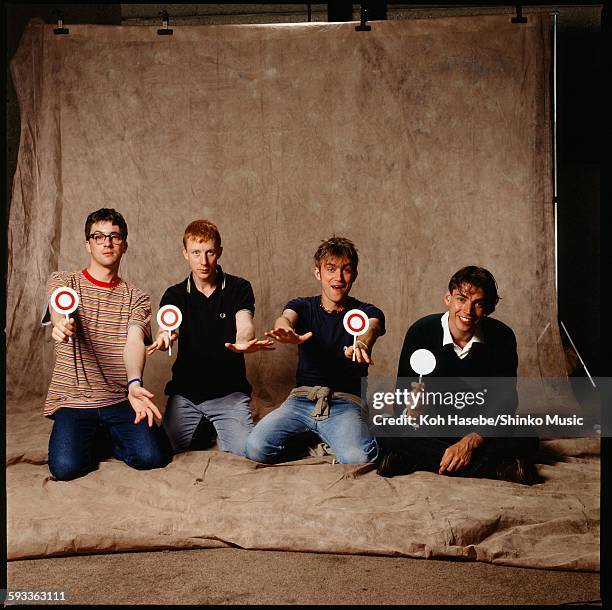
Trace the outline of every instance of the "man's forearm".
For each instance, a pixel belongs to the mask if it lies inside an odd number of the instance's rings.
[[[123,356],[128,380],[136,378],[142,379],[145,364],[146,354],[144,342],[140,336],[128,333],[128,337],[124,349]]]
[[[274,328],[282,328],[288,330],[295,330],[294,327],[289,319],[284,316],[281,315],[280,317],[276,319],[275,323]]]
[[[484,443],[484,439],[478,432],[473,432],[469,434],[464,436],[459,442],[463,442],[467,444],[470,449],[475,449]]]
[[[363,343],[367,345],[367,349],[371,352],[374,345],[376,341],[380,334],[380,321],[375,318],[369,318],[369,328],[367,332],[361,336],[357,337],[357,341]]]
[[[255,338],[255,328],[253,323],[252,318],[248,320],[242,320],[237,323],[236,338],[235,342],[238,344],[247,343]]]

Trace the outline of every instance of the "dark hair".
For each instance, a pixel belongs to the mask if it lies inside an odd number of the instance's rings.
[[[190,223],[185,230],[183,238],[183,245],[186,250],[187,240],[192,239],[199,242],[203,242],[211,239],[215,244],[216,249],[219,250],[221,246],[221,237],[216,225],[207,220],[199,219]]]
[[[102,208],[94,212],[93,212],[87,217],[85,225],[85,236],[86,240],[89,240],[90,236],[91,227],[94,223],[106,221],[111,222],[119,227],[124,240],[127,239],[128,233],[127,223],[122,215],[114,209]]]
[[[316,267],[319,268],[325,258],[330,256],[337,257],[348,258],[353,268],[353,272],[357,272],[358,262],[358,257],[357,250],[353,242],[346,238],[340,237],[333,235],[332,237],[322,242],[315,253],[314,258]]]
[[[484,295],[484,300],[485,316],[494,312],[496,306],[500,299],[497,290],[497,284],[495,278],[488,270],[481,267],[471,266],[466,266],[457,271],[451,278],[449,282],[448,289],[451,295],[454,289],[460,290],[462,286],[467,285],[483,289]]]

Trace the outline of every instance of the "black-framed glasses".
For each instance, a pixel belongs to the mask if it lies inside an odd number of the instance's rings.
[[[124,236],[120,233],[113,232],[109,234],[97,231],[89,235],[89,239],[93,239],[96,244],[101,245],[105,243],[107,238],[109,238],[113,244],[120,244],[124,241]]]

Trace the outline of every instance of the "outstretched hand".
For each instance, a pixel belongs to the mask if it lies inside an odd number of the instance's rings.
[[[226,348],[236,353],[252,353],[260,351],[275,350],[274,343],[271,339],[260,339],[255,338],[247,342],[239,343],[225,343]]]
[[[154,420],[159,426],[162,418],[161,413],[151,399],[155,396],[143,387],[131,384],[128,393],[128,399],[136,414],[134,425],[147,418],[148,420],[148,426],[152,427]]]
[[[163,351],[167,351],[171,345],[175,342],[178,336],[177,333],[173,332],[161,331],[157,338],[147,349],[147,355],[151,355],[158,350]]]
[[[272,338],[281,343],[286,343],[299,345],[309,340],[313,336],[313,332],[308,332],[302,335],[298,335],[293,329],[280,328],[276,328],[270,331],[265,331],[265,335]]]
[[[347,358],[352,360],[353,356],[353,353],[355,353],[355,358],[357,362],[361,363],[365,363],[369,365],[375,365],[368,353],[368,350],[362,346],[358,344],[355,349],[352,344],[344,349],[344,354]]]

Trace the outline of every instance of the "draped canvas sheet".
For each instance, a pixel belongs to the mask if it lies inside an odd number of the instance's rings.
[[[72,482],[52,481],[46,463],[46,444],[52,422],[45,420],[35,426],[33,413],[10,419],[7,449],[8,558],[19,559],[81,553],[230,546],[238,548],[468,559],[503,565],[552,569],[599,571],[599,528],[600,446],[599,439],[567,439],[543,442],[537,466],[544,483],[531,487],[500,481],[446,477],[424,472],[388,479],[377,476],[372,466],[330,464],[330,457],[316,457],[274,466],[266,466],[214,450],[179,454],[167,468],[144,472],[133,470],[115,459],[102,462],[98,470]]]
[[[119,208],[129,222],[129,249],[122,263],[121,275],[149,293],[155,306],[166,287],[183,279],[188,272],[180,252],[183,229],[192,219],[206,217],[219,225],[225,249],[221,262],[226,271],[247,277],[255,289],[257,334],[269,329],[287,301],[298,295],[317,294],[318,286],[312,275],[312,255],[320,242],[334,233],[354,239],[362,258],[353,295],[377,305],[386,313],[388,332],[375,348],[373,374],[394,376],[406,326],[424,314],[443,310],[441,298],[450,275],[464,264],[481,264],[495,273],[503,299],[495,315],[515,329],[519,344],[522,375],[562,374],[563,365],[554,294],[548,102],[548,17],[530,16],[527,25],[511,24],[509,16],[466,17],[374,23],[371,32],[356,32],[353,24],[314,24],[176,27],[173,36],[158,36],[151,27],[71,26],[69,36],[54,36],[51,26],[33,22],[27,28],[11,67],[21,107],[22,137],[10,215],[8,297],[8,384],[11,398],[41,397],[46,390],[53,359],[50,334],[39,326],[47,276],[55,269],[78,269],[86,265],[83,226],[86,214],[102,206]],[[260,414],[278,405],[293,383],[296,357],[294,347],[280,346],[275,352],[247,356],[249,377],[254,387],[255,408]],[[169,358],[157,354],[147,363],[146,380],[160,407],[170,368]]]

